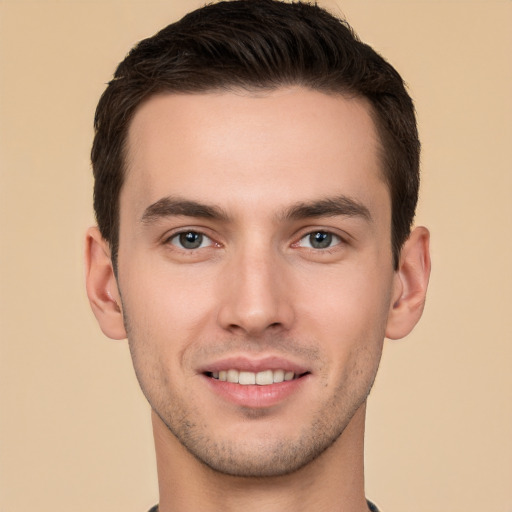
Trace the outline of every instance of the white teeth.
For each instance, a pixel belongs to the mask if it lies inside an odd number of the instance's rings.
[[[230,369],[217,372],[212,372],[212,377],[221,381],[233,383],[237,383],[241,385],[269,385],[275,383],[280,383],[284,381],[289,381],[295,379],[295,373],[290,371],[285,371],[281,369],[277,370],[265,370],[257,373],[246,371],[239,371],[235,369]]]
[[[279,383],[284,381],[284,370],[275,370],[273,373],[273,379],[274,383]]]
[[[227,381],[231,383],[238,383],[239,381],[239,371],[234,369],[231,369],[227,371]]]
[[[259,385],[266,385],[274,383],[273,372],[272,370],[265,370],[267,371],[262,371],[255,374],[255,383]]]
[[[239,371],[239,384],[246,385],[252,385],[256,384],[256,374],[252,372],[243,371]]]

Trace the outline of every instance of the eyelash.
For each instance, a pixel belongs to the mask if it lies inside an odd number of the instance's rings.
[[[332,252],[338,246],[345,243],[345,240],[340,236],[327,230],[321,229],[309,231],[302,235],[298,241],[290,245],[294,248],[303,248],[307,250],[326,252]],[[180,250],[187,252],[191,252],[210,247],[220,247],[221,245],[213,240],[210,236],[199,230],[189,229],[175,233],[165,239],[163,243],[172,245]],[[317,237],[316,242],[323,243],[326,239],[328,244],[324,247],[315,247],[311,244],[314,243],[313,237]],[[200,238],[198,247],[186,247],[187,242],[193,245]],[[303,245],[303,241],[309,242],[309,245]],[[190,237],[187,241],[185,237]]]
[[[302,236],[297,243],[292,244],[293,247],[304,247],[311,250],[327,252],[331,251],[344,242],[344,240],[338,235],[327,230],[320,229],[316,230],[310,231]],[[313,247],[312,243],[313,241],[313,237],[317,237],[316,242],[322,243],[327,240],[328,245],[324,247]],[[309,241],[309,245],[304,246],[300,243],[305,240]],[[320,235],[320,239],[318,239],[318,235]]]
[[[191,229],[189,230],[184,230],[173,234],[165,239],[165,244],[169,244],[174,246],[184,251],[189,252],[195,251],[201,249],[208,247],[215,246],[221,246],[213,241],[211,237],[200,231]],[[191,235],[201,239],[200,245],[197,247],[186,247],[184,246],[187,241],[184,238]],[[205,240],[209,241],[208,245],[203,245]],[[192,243],[194,242],[190,240],[188,242]]]

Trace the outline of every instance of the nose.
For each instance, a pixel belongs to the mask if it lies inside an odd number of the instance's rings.
[[[264,253],[252,254],[245,253],[236,256],[227,263],[223,275],[222,282],[218,284],[221,288],[218,321],[222,328],[231,332],[258,337],[270,330],[289,330],[294,320],[294,314],[287,277],[286,263],[269,250]]]

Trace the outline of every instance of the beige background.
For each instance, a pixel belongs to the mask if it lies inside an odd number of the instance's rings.
[[[92,119],[95,105],[115,66],[132,44],[203,2],[195,1],[0,0],[0,266],[0,512],[143,512],[157,501],[156,476],[148,408],[134,379],[126,343],[109,341],[102,336],[88,307],[83,286],[82,253],[84,229],[93,222],[91,203],[92,181],[88,157],[92,136]],[[441,1],[341,0],[321,3],[345,14],[362,38],[391,60],[405,77],[416,101],[423,144],[423,188],[417,221],[432,230],[433,273],[426,312],[416,331],[405,341],[387,343],[381,369],[370,403],[367,438],[367,494],[387,512],[512,512],[512,1]]]

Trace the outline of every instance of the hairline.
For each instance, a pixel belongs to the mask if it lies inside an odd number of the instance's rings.
[[[128,160],[129,144],[129,134],[135,117],[140,109],[153,98],[160,96],[192,96],[222,94],[232,94],[251,97],[257,97],[260,92],[267,94],[280,90],[293,89],[302,89],[313,92],[318,92],[330,96],[338,96],[345,99],[354,99],[363,103],[372,122],[375,133],[376,150],[380,172],[379,176],[386,185],[391,198],[392,192],[391,184],[385,170],[387,166],[386,149],[384,145],[384,129],[381,125],[380,117],[370,99],[362,93],[341,88],[337,89],[326,87],[316,87],[298,82],[296,83],[286,83],[269,86],[250,85],[246,86],[238,85],[230,85],[214,87],[207,87],[195,90],[173,90],[164,88],[151,92],[144,96],[132,110],[124,131],[121,149],[121,184],[119,189],[118,202],[127,175],[130,170],[130,165]],[[120,214],[120,203],[118,210]],[[119,218],[116,223],[119,224]]]
[[[117,275],[118,253],[120,236],[121,196],[126,178],[130,171],[129,154],[129,133],[135,117],[140,109],[153,98],[160,96],[188,96],[218,94],[235,94],[243,96],[256,96],[260,93],[269,94],[279,90],[300,88],[314,92],[318,92],[330,96],[336,96],[347,99],[356,99],[363,103],[372,121],[375,133],[375,147],[380,171],[378,176],[386,186],[390,200],[391,215],[393,212],[393,192],[390,180],[386,171],[387,165],[387,152],[384,146],[385,129],[381,125],[381,119],[370,98],[360,92],[341,86],[336,89],[332,87],[314,86],[310,84],[302,83],[298,80],[294,82],[269,84],[239,84],[235,83],[201,88],[197,87],[189,90],[185,88],[173,90],[169,87],[164,87],[150,91],[131,110],[129,119],[125,126],[121,148],[121,181],[117,197],[117,217],[114,221],[113,230],[115,244],[110,242],[112,264]],[[393,247],[393,220],[391,219],[389,236],[391,236],[393,257],[396,261],[397,256]]]

